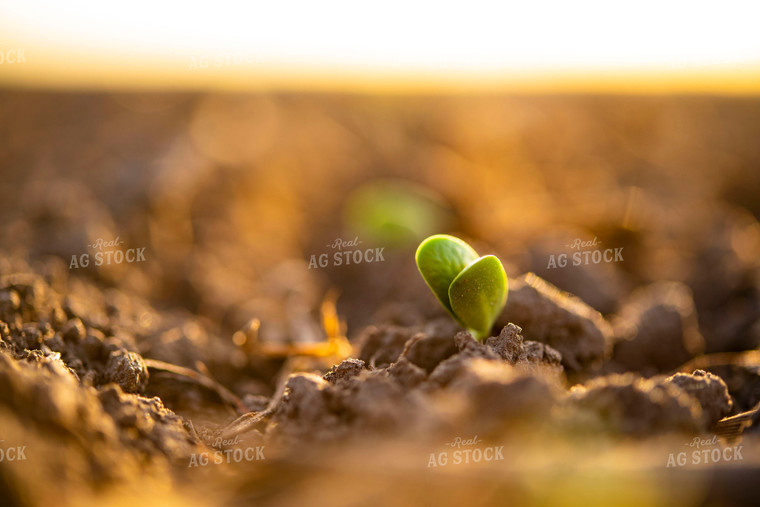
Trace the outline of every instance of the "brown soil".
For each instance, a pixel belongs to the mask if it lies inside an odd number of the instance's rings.
[[[124,503],[222,505],[556,504],[589,497],[588,504],[751,504],[760,462],[760,226],[759,221],[760,103],[755,99],[595,97],[512,97],[404,98],[277,96],[104,96],[3,92],[0,96],[0,406],[0,497],[5,505],[98,505]],[[404,178],[437,193],[445,210],[437,225],[469,240],[479,252],[499,255],[510,277],[509,301],[486,341],[477,342],[444,312],[415,270],[415,241],[390,245],[364,235],[364,248],[384,248],[385,261],[308,269],[309,257],[337,238],[352,239],[344,205],[354,188],[381,178]],[[71,267],[71,257],[90,253],[96,239],[118,237],[130,248],[145,248],[145,262]],[[571,241],[596,237],[603,248],[623,248],[623,262],[546,267],[549,255],[572,254]],[[730,462],[691,463],[695,438],[705,449],[742,447]],[[505,460],[455,463],[454,451],[499,449]],[[354,345],[350,355],[326,346],[345,335]],[[689,464],[671,468],[669,457],[688,450]],[[6,450],[23,448],[25,459],[8,460]]]

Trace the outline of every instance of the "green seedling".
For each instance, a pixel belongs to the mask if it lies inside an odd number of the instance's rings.
[[[440,302],[458,323],[471,332],[476,339],[481,340],[488,337],[494,322],[506,303],[508,291],[508,279],[504,269],[498,258],[492,255],[480,257],[466,242],[449,235],[434,235],[424,240],[417,249],[415,259],[422,277]]]

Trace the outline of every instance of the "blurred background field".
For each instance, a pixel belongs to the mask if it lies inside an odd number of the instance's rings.
[[[54,256],[69,268],[71,256],[86,253],[97,239],[121,238],[127,247],[146,247],[146,263],[94,266],[72,271],[145,297],[162,308],[184,307],[232,334],[255,314],[276,311],[259,307],[270,297],[315,310],[329,286],[344,290],[339,306],[353,330],[366,323],[382,301],[401,297],[405,285],[422,283],[396,274],[414,272],[412,252],[420,238],[439,231],[457,232],[502,255],[511,277],[531,269],[605,313],[613,313],[619,300],[637,286],[657,280],[680,280],[700,290],[699,283],[720,278],[704,295],[703,307],[710,309],[709,294],[741,275],[729,272],[711,273],[708,249],[732,252],[739,264],[757,258],[760,175],[760,102],[755,98],[596,96],[382,96],[291,94],[70,94],[6,91],[0,96],[1,138],[0,241],[4,250],[38,258]],[[384,247],[387,262],[307,270],[310,255],[333,252],[325,246],[336,238],[353,239],[358,236],[367,247]],[[597,239],[608,247],[623,247],[624,262],[547,270],[550,255],[568,252],[573,238]],[[406,215],[398,213],[399,196],[407,196]],[[283,330],[279,338],[300,339]],[[406,229],[393,231],[383,221]]]

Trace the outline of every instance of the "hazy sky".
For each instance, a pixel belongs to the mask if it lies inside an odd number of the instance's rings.
[[[65,62],[72,67],[92,60],[115,67],[163,62],[164,68],[186,70],[196,65],[261,69],[305,67],[356,72],[477,73],[509,72],[654,70],[705,69],[760,67],[759,2],[693,2],[637,1],[628,5],[613,1],[515,2],[482,1],[452,2],[422,2],[390,0],[374,3],[355,1],[289,1],[246,2],[223,0],[206,2],[135,0],[124,4],[104,1],[2,0],[0,7],[0,49],[27,48],[25,59],[40,62]],[[11,70],[0,66],[0,75]]]

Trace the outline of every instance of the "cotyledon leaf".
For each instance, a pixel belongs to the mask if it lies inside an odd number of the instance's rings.
[[[418,247],[415,257],[418,268],[423,278],[440,302],[456,320],[465,325],[452,308],[449,297],[449,288],[457,276],[469,265],[479,258],[475,250],[463,241],[453,236],[440,234],[432,236],[427,239]]]
[[[451,283],[448,292],[451,309],[461,323],[475,334],[475,339],[481,339],[488,335],[493,324],[506,303],[508,288],[508,280],[504,269],[498,258],[492,255],[488,255],[477,260],[465,267]]]

